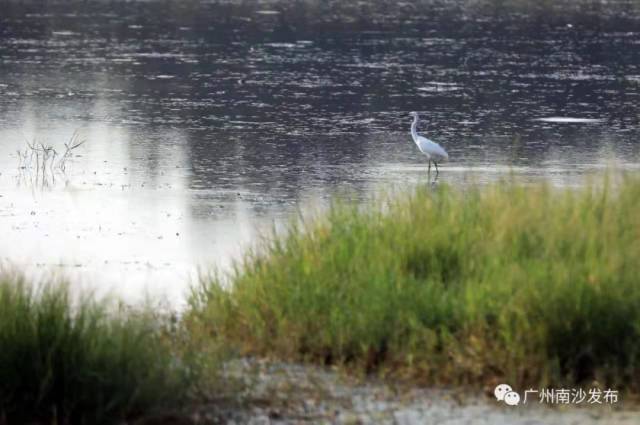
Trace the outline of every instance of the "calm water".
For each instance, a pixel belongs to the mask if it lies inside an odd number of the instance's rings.
[[[146,291],[179,301],[197,267],[226,266],[262,229],[336,193],[349,193],[364,198],[383,185],[413,185],[427,182],[425,162],[409,139],[410,111],[421,111],[424,120],[419,130],[444,145],[452,160],[442,168],[438,181],[458,185],[470,179],[491,181],[512,171],[530,180],[550,179],[556,184],[577,184],[582,175],[604,167],[612,159],[624,169],[640,169],[640,8],[634,0],[601,6],[591,1],[561,1],[545,7],[528,5],[542,2],[366,1],[350,6],[341,1],[204,2],[179,0],[134,2],[3,2],[0,20],[0,259],[33,272],[59,270],[81,284],[107,288],[134,299]],[[44,182],[32,167],[25,167],[16,152],[35,139],[61,150],[75,131],[86,143],[74,151],[65,173],[55,172]]]

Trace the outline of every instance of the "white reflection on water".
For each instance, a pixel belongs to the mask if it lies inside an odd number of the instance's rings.
[[[574,117],[546,117],[542,118],[537,118],[533,120],[537,121],[553,123],[581,123],[585,124],[592,123],[601,123],[605,121],[602,119],[586,118]]]
[[[225,204],[225,215],[211,220],[193,215],[191,197],[185,178],[189,168],[181,133],[177,131],[164,136],[172,141],[170,149],[163,145],[148,153],[133,141],[127,130],[99,125],[90,125],[79,132],[87,141],[78,151],[65,174],[58,173],[56,183],[46,188],[23,176],[29,171],[18,169],[18,158],[13,152],[24,147],[25,140],[57,141],[57,149],[76,129],[68,128],[44,129],[26,113],[22,131],[1,131],[0,138],[4,142],[0,151],[0,237],[0,252],[5,263],[36,276],[53,270],[101,293],[113,291],[129,300],[135,300],[147,294],[165,296],[177,304],[183,299],[190,279],[196,278],[197,266],[224,265],[241,249],[242,241],[249,241],[253,236],[255,224],[247,213],[248,207],[242,199]],[[152,159],[157,165],[156,169],[140,166]]]

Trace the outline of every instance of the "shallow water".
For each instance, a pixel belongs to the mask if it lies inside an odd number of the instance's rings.
[[[628,171],[640,169],[640,15],[636,1],[618,2],[605,7],[594,1],[562,1],[546,6],[529,5],[539,2],[373,1],[354,6],[328,1],[216,2],[7,2],[0,20],[0,259],[33,272],[57,270],[93,288],[108,288],[133,300],[146,292],[180,302],[197,267],[227,266],[259,233],[309,205],[317,205],[338,192],[365,198],[383,186],[427,183],[426,163],[410,140],[408,111],[421,111],[423,120],[418,130],[445,146],[452,161],[442,166],[438,181],[456,185],[493,180],[512,173],[529,180],[549,179],[557,185],[578,185],[584,175],[605,168],[611,162]],[[44,175],[23,163],[16,152],[35,139],[54,146],[60,153],[75,131],[86,143],[75,150],[64,171]]]

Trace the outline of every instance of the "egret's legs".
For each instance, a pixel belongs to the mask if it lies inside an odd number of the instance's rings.
[[[430,158],[428,161],[428,174],[430,177],[431,162]]]
[[[436,179],[439,174],[439,170],[437,164],[438,163],[434,161],[434,163],[436,170]]]

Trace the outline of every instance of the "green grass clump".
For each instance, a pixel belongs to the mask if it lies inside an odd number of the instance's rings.
[[[190,379],[186,370],[170,347],[161,322],[148,311],[133,312],[104,301],[96,301],[86,297],[73,300],[65,284],[46,284],[36,289],[21,277],[2,274],[0,278],[0,423],[12,424],[31,423],[88,423],[120,423],[125,419],[148,413],[159,408],[166,409],[176,405],[186,394]]]
[[[489,385],[503,379],[514,385],[565,385],[596,381],[622,389],[640,391],[640,180],[624,177],[620,183],[588,184],[582,189],[556,189],[543,184],[526,186],[511,182],[467,189],[421,187],[408,195],[395,196],[365,207],[336,202],[322,218],[291,225],[286,235],[275,237],[243,259],[224,285],[221,278],[208,278],[192,299],[192,316],[207,326],[212,334],[243,352],[295,360],[345,365],[355,370],[386,373],[427,382]]]

